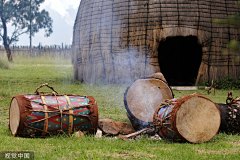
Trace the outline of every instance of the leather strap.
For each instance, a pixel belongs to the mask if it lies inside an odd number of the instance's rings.
[[[70,115],[69,116],[69,134],[72,132],[73,128],[73,110],[71,109],[69,111]],[[67,100],[69,107],[69,108],[72,108],[72,105],[70,100],[68,96],[66,95],[64,95]]]
[[[43,128],[44,132],[42,132],[42,136],[45,136],[47,132],[48,128],[48,114],[49,113],[45,112],[45,119],[47,120],[44,120],[44,130]],[[48,110],[46,100],[44,96],[40,96],[43,104],[44,104],[44,110],[48,111],[46,110]]]

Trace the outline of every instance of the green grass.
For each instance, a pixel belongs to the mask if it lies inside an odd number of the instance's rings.
[[[5,69],[9,69],[9,63],[8,65],[9,62],[8,61],[4,59],[0,59],[0,68]]]
[[[14,63],[10,63],[8,70],[0,68],[0,139],[0,151],[34,151],[35,159],[51,159],[55,160],[62,159],[147,159],[218,159],[239,159],[240,155],[240,135],[235,135],[219,134],[207,143],[198,144],[182,143],[173,143],[167,140],[162,140],[158,141],[147,138],[143,138],[139,140],[123,141],[119,139],[104,137],[100,139],[87,135],[83,138],[70,137],[66,135],[60,135],[43,138],[29,138],[13,137],[8,128],[8,111],[11,99],[14,95],[23,94],[29,94],[34,93],[36,88],[43,83],[48,83],[52,86],[61,94],[67,94],[88,95],[92,96],[96,99],[98,106],[100,119],[105,118],[129,123],[123,101],[123,95],[127,87],[126,85],[118,85],[82,84],[73,80],[73,70],[70,59],[63,59],[45,56],[40,58],[22,57],[14,57]],[[224,103],[227,96],[227,90],[217,90],[215,96],[211,95],[205,95],[215,102],[220,103]],[[187,91],[181,92],[174,90],[175,97],[181,97],[184,95],[192,94],[198,91]],[[234,97],[240,95],[240,91],[236,90],[232,90]],[[49,91],[46,87],[40,90]],[[3,59],[7,57],[0,57]]]

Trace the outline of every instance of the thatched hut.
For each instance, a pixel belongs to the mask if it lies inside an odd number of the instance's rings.
[[[239,39],[238,30],[232,26],[226,25],[220,25],[211,23],[212,18],[222,18],[240,11],[236,4],[237,0],[81,0],[74,27],[72,51],[73,53],[72,57],[74,65],[74,75],[77,80],[93,83],[99,81],[110,83],[128,83],[137,78],[146,76],[159,71],[163,73],[170,85],[186,85],[203,82],[205,80],[210,81],[214,79],[220,80],[227,76],[231,76],[236,79],[240,74],[239,61],[236,62],[233,54],[222,55],[221,51],[226,48],[226,44],[232,39]]]

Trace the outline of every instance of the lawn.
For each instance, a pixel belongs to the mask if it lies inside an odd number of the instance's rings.
[[[63,159],[164,159],[224,159],[239,159],[240,155],[240,135],[229,135],[221,133],[208,142],[200,144],[180,143],[174,143],[168,140],[156,140],[146,137],[138,140],[122,141],[121,139],[105,137],[99,139],[90,135],[86,135],[82,138],[70,137],[66,135],[60,135],[43,138],[29,138],[13,137],[8,128],[8,111],[11,99],[14,95],[23,94],[30,94],[34,92],[38,86],[44,83],[48,83],[57,91],[61,94],[72,94],[93,96],[97,101],[100,119],[105,118],[129,123],[123,101],[123,95],[128,85],[111,85],[89,84],[83,84],[73,80],[73,68],[71,63],[71,59],[63,59],[56,57],[45,56],[36,58],[14,56],[14,63],[9,63],[9,70],[0,68],[0,145],[0,151],[34,151],[35,160],[46,159],[54,160]],[[211,94],[205,96],[218,103],[224,103],[226,99],[229,90],[216,90],[216,95]],[[192,91],[181,91],[174,90],[175,97],[181,97],[184,95],[192,94],[204,90]],[[232,90],[234,97],[239,96],[240,91],[236,90]],[[0,55],[1,60],[7,57]],[[46,87],[40,90],[49,91]]]

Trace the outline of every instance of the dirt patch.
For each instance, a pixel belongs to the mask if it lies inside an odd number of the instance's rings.
[[[131,152],[123,151],[112,153],[106,152],[102,152],[96,151],[102,155],[102,158],[107,157],[115,159],[130,159],[134,158],[141,159],[145,159],[140,156],[143,156],[148,157],[150,159],[156,157],[153,155],[148,153],[142,152]],[[88,151],[87,156],[89,156],[92,152],[93,151]]]
[[[172,148],[166,148],[163,147],[159,148],[151,148],[151,150],[172,150]]]
[[[40,149],[36,152],[42,153],[45,153],[54,149],[56,147],[52,144],[39,141],[38,143],[38,147]],[[47,146],[47,148],[45,147],[44,149],[44,146]]]
[[[214,154],[232,154],[237,153],[240,151],[238,150],[234,149],[230,151],[216,151],[210,150],[212,151],[201,150],[197,150],[197,152],[201,153]]]
[[[119,152],[121,153],[116,154],[118,153],[110,154],[105,155],[108,157],[110,157],[116,159],[122,158],[125,159],[131,159],[133,157],[138,158],[140,157],[135,157],[134,155],[130,154],[127,152]]]
[[[141,155],[142,156],[144,156],[150,158],[154,158],[154,155],[142,152],[118,152],[120,153],[116,153],[107,155],[105,156],[110,157],[116,159],[122,158],[125,159],[129,159],[133,158],[142,159]]]
[[[240,141],[236,142],[230,142],[228,143],[232,144],[236,146],[240,146]]]

